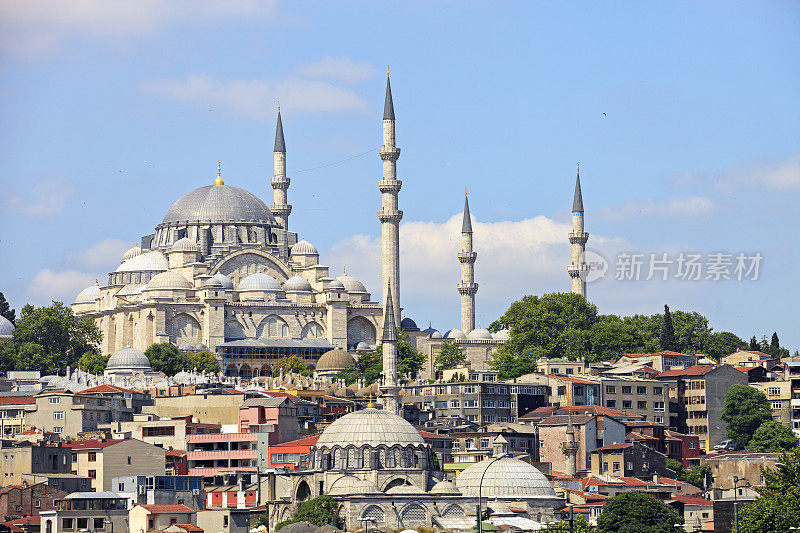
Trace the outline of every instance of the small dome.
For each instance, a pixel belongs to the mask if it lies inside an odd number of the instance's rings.
[[[187,237],[183,237],[177,241],[173,244],[170,250],[172,252],[200,252],[200,246],[196,243],[191,240]]]
[[[142,249],[138,246],[134,246],[126,251],[123,255],[121,263],[127,261],[127,260],[142,254]]]
[[[436,339],[442,338],[442,333],[438,331],[434,331],[431,335],[431,338]]]
[[[13,335],[13,331],[15,327],[13,323],[2,315],[0,315],[0,340],[10,339]]]
[[[240,292],[251,291],[268,291],[279,292],[282,290],[280,285],[275,278],[265,273],[255,273],[244,278],[239,284],[238,289]]]
[[[344,475],[333,482],[328,491],[328,494],[333,495],[345,495],[361,493],[362,484],[362,480],[355,476],[351,475]]]
[[[386,494],[419,494],[424,492],[419,488],[415,486],[411,485],[397,485],[390,488],[385,491]]]
[[[476,328],[470,332],[466,337],[470,340],[492,340],[492,334],[488,330],[481,328]]]
[[[97,298],[98,300],[101,296],[101,292],[99,287],[97,283],[96,283],[82,290],[77,296],[74,302],[75,304],[86,303],[94,303]]]
[[[305,278],[299,275],[295,275],[288,279],[284,284],[284,290],[287,292],[311,292],[312,288],[310,282]]]
[[[226,275],[219,273],[213,275],[213,278],[219,280],[225,290],[233,290],[234,288],[233,283]]]
[[[492,335],[492,336],[494,340],[503,341],[508,341],[510,338],[510,333],[508,329],[502,329]]]
[[[187,351],[192,351],[193,348],[191,344],[184,342],[179,345],[178,348],[180,351],[189,352]]]
[[[352,294],[365,293],[367,292],[365,286],[357,279],[349,275],[343,274],[335,279],[343,284],[348,293]]]
[[[210,277],[205,281],[204,286],[206,288],[219,289],[223,289],[223,285],[222,283],[218,278],[214,277]]]
[[[419,331],[417,325],[414,320],[408,317],[404,317],[401,321],[400,325],[402,330],[409,331]]]
[[[321,355],[317,362],[316,367],[316,371],[339,371],[344,370],[347,366],[357,364],[354,358],[351,354],[341,349],[337,348],[328,351]]]
[[[193,347],[194,351],[202,351],[207,350],[207,348],[204,344],[200,343],[198,343]]]
[[[367,351],[371,350],[371,349],[370,345],[366,342],[365,341],[361,341],[356,344],[355,349],[357,351]]]
[[[430,493],[435,494],[453,494],[460,495],[460,492],[454,483],[444,480],[437,483],[430,489]]]
[[[322,434],[316,444],[316,448],[322,448],[345,447],[351,445],[358,447],[364,445],[375,447],[382,445],[389,447],[396,445],[405,446],[425,446],[425,442],[419,433],[411,424],[401,417],[383,410],[368,408],[363,410],[350,413],[335,420]]]
[[[153,290],[184,290],[193,288],[192,284],[179,274],[177,272],[167,271],[168,272],[163,272],[153,277],[144,290],[150,291]]]
[[[455,328],[450,330],[445,334],[445,338],[450,339],[454,339],[463,340],[467,339],[466,335],[464,334],[462,330]]]
[[[326,290],[330,292],[346,292],[345,286],[339,281],[335,279],[329,283],[327,288]]]
[[[303,239],[292,246],[290,252],[292,256],[299,255],[319,255],[317,249],[311,244],[304,239]]]
[[[518,459],[506,456],[499,459],[495,457],[485,459],[468,467],[456,477],[455,484],[464,497],[477,497],[482,478],[482,496],[488,499],[543,498],[556,498],[552,485],[538,469],[531,465]]]
[[[128,370],[151,371],[151,366],[149,360],[146,355],[142,352],[133,348],[127,347],[116,352],[110,357],[106,366],[106,370]]]
[[[158,251],[151,251],[133,257],[123,262],[114,272],[131,272],[154,271],[164,271],[168,270],[168,262],[164,255]]]
[[[129,283],[123,286],[116,294],[116,296],[129,296],[138,294],[142,294],[141,293],[146,284]]]

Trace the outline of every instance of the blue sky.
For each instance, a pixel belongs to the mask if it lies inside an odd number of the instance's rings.
[[[658,313],[664,305],[704,313],[716,330],[730,330],[745,338],[778,332],[784,345],[800,348],[796,301],[799,294],[796,207],[800,194],[800,5],[790,2],[727,3],[719,2],[188,2],[35,1],[2,3],[0,14],[0,288],[15,306],[66,299],[116,266],[123,250],[152,230],[172,203],[189,190],[211,183],[220,159],[226,183],[245,188],[271,203],[272,148],[276,101],[281,100],[287,144],[291,226],[319,248],[322,262],[361,278],[377,298],[380,121],[387,63],[391,66],[402,181],[401,304],[421,324],[447,329],[458,324],[458,216],[468,187],[476,234],[479,325],[486,326],[523,294],[569,290],[567,229],[576,164],[580,160],[589,248],[609,260],[606,278],[588,284],[589,297],[604,313]],[[650,253],[675,260],[681,252],[703,254],[762,254],[757,280],[675,280],[674,262],[667,281],[646,278]],[[618,253],[643,254],[644,270],[640,280],[614,280]]]

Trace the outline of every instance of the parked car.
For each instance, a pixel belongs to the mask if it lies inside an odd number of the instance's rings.
[[[729,439],[721,442],[714,446],[714,450],[719,451],[735,451],[742,450],[744,447],[740,444],[736,443]]]

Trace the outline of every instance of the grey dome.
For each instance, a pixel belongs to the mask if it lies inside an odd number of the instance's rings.
[[[556,498],[552,485],[538,469],[531,465],[518,459],[506,456],[499,459],[495,457],[485,459],[478,463],[471,465],[456,477],[455,484],[462,494],[466,497],[477,497],[480,483],[483,478],[481,493],[483,497],[488,498],[512,499],[517,498]]]
[[[96,283],[82,290],[77,296],[74,303],[78,304],[83,303],[94,303],[96,299],[101,298],[101,292],[99,287],[97,283]]]
[[[471,331],[466,337],[470,340],[492,340],[492,334],[488,330],[481,328],[476,328]]]
[[[146,355],[142,352],[133,348],[127,347],[116,352],[110,357],[106,366],[106,370],[129,370],[152,371],[149,360]]]
[[[455,328],[450,330],[446,333],[444,337],[448,339],[456,339],[463,340],[467,339],[466,335],[464,334],[462,330]]]
[[[401,321],[400,325],[403,330],[408,331],[419,331],[418,327],[414,320],[408,317],[404,317]]]
[[[455,484],[446,480],[444,480],[437,483],[430,489],[430,493],[435,494],[453,494],[460,495],[460,492]]]
[[[181,351],[191,351],[193,348],[191,344],[184,342],[179,345],[178,348]]]
[[[442,338],[442,333],[437,330],[436,330],[431,334],[431,338],[437,339]]]
[[[0,339],[10,339],[13,335],[13,331],[15,327],[13,323],[6,318],[0,314]]]
[[[140,294],[146,285],[144,284],[130,283],[123,286],[116,294],[116,296],[128,296],[133,295]]]
[[[361,341],[356,344],[355,349],[358,351],[368,351],[371,349],[369,344],[365,341]]]
[[[234,286],[232,281],[225,275],[220,273],[216,273],[212,277],[220,281],[224,289],[229,290],[233,290]]]
[[[181,290],[192,289],[193,285],[182,276],[176,272],[168,271],[167,272],[163,272],[153,277],[144,290]]]
[[[138,246],[134,246],[126,251],[123,255],[122,260],[121,262],[125,262],[127,260],[142,254],[142,249]]]
[[[354,294],[363,293],[367,293],[365,286],[357,279],[349,275],[343,274],[335,279],[343,284],[348,293]]]
[[[493,334],[492,336],[494,340],[503,341],[508,341],[510,338],[510,333],[508,329],[503,329]]]
[[[202,351],[207,350],[207,348],[204,344],[200,343],[198,343],[192,348],[196,351]]]
[[[329,291],[347,292],[346,291],[345,287],[342,282],[337,279],[335,279],[329,283],[327,289]]]
[[[315,369],[318,371],[339,371],[343,370],[348,366],[357,364],[354,357],[347,352],[339,348],[335,348],[322,354],[318,360]]]
[[[364,445],[375,447],[382,445],[390,447],[396,445],[405,446],[409,445],[424,446],[425,442],[417,430],[403,418],[383,410],[368,408],[363,410],[350,413],[334,421],[322,434],[316,444],[317,448],[345,447],[351,445],[358,447]]]
[[[204,287],[209,288],[215,288],[220,289],[224,288],[222,283],[218,278],[214,277],[210,277],[205,281],[204,286]]]
[[[130,272],[153,271],[164,271],[168,270],[168,263],[166,258],[160,251],[151,251],[133,257],[123,262],[114,272]]]
[[[291,246],[291,255],[318,255],[318,251],[312,244],[308,242],[304,239]]]
[[[312,288],[310,282],[305,278],[299,275],[295,275],[288,279],[284,284],[284,290],[288,292],[290,291],[297,292],[311,292]]]
[[[244,278],[239,284],[238,289],[240,292],[253,291],[275,291],[279,292],[282,290],[280,285],[275,278],[265,273],[255,273]]]
[[[377,492],[377,489],[374,483],[364,480],[352,475],[344,475],[333,482],[329,489],[328,494],[335,495],[361,494]]]
[[[227,185],[210,185],[190,191],[173,204],[166,214],[160,226],[191,223],[254,223],[277,227],[279,225],[266,205],[258,198],[252,194],[242,189]]]
[[[170,250],[172,252],[200,252],[200,246],[196,243],[191,240],[187,237],[183,237],[177,241],[173,244]]]

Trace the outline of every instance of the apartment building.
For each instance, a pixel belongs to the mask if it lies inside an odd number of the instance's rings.
[[[207,391],[195,393],[193,389],[170,389],[170,393],[175,395],[157,397],[153,399],[153,405],[145,407],[143,411],[163,417],[177,417],[191,415],[203,423],[226,425],[231,424],[238,424],[239,410],[246,398],[245,393],[231,389],[221,389],[214,391]]]
[[[534,462],[538,457],[538,448],[537,429],[533,427],[516,423],[494,423],[482,427],[473,432],[459,432],[448,435],[453,438],[452,447],[453,460],[456,464],[475,463],[492,456],[497,437],[502,437],[504,445],[508,452],[514,456],[525,455],[530,455]]]
[[[663,351],[649,354],[625,354],[616,361],[616,364],[644,364],[660,372],[667,371],[676,368],[685,368],[697,365],[700,356],[692,354],[684,354],[672,351]]]
[[[588,471],[591,465],[591,451],[601,446],[624,442],[626,434],[625,427],[622,422],[608,415],[599,416],[595,414],[587,413],[585,414],[558,414],[549,416],[540,422],[538,426],[539,450],[539,461],[551,463],[554,470],[564,471],[565,467],[565,457],[562,446],[567,440],[568,425],[572,424],[575,437],[578,447],[576,466],[578,471]]]
[[[134,475],[165,475],[165,450],[151,444],[134,439],[117,440],[112,438],[102,440],[93,440],[73,441],[64,445],[72,450],[72,472],[80,476],[87,477],[92,480],[92,489],[97,492],[114,490],[112,478]]]
[[[0,447],[0,486],[22,484],[25,480],[24,476],[32,474],[67,474],[71,472],[71,450],[59,444],[55,445],[42,443],[34,444],[27,442],[16,443],[9,441],[2,441],[2,447]]]
[[[114,423],[104,427],[109,427],[113,438],[118,439],[133,438],[169,450],[185,450],[188,436],[198,434],[220,433],[221,424],[214,424],[200,423],[191,415],[180,416],[167,418],[161,418],[153,414],[147,413],[135,415],[132,421]]]
[[[759,366],[769,370],[778,364],[781,360],[768,354],[758,351],[738,351],[734,353],[721,358],[721,363],[733,366],[754,367]]]
[[[181,529],[185,531],[196,531],[196,511],[188,506],[180,504],[150,505],[144,504],[135,504],[129,513],[129,531],[136,532],[152,532],[168,530],[175,531]]]
[[[516,378],[515,383],[520,384],[529,384],[547,387],[546,391],[548,395],[546,405],[557,407],[571,406],[600,405],[601,399],[601,392],[599,382],[588,379],[588,376],[580,378],[570,376],[553,374],[542,374],[537,372],[524,375]]]
[[[790,391],[791,395],[790,402],[790,417],[791,425],[796,435],[800,436],[800,361],[793,357],[792,360],[784,360],[786,367],[786,377],[790,384]]]
[[[749,383],[749,386],[761,391],[765,394],[773,410],[773,419],[786,426],[792,427],[792,410],[791,406],[792,392],[792,383],[789,379],[782,381],[775,381],[753,382]]]
[[[0,489],[0,521],[4,522],[10,520],[27,516],[36,515],[40,512],[54,509],[54,500],[65,497],[67,492],[44,483],[30,484],[24,482],[19,485],[9,485]]]
[[[131,531],[128,521],[129,515],[126,498],[111,492],[75,492],[55,501],[55,510],[41,512],[41,532],[63,533],[82,532],[92,533],[99,532],[105,533]]]
[[[101,424],[124,421],[129,421],[133,419],[133,409],[124,398],[111,398],[90,394],[73,393],[66,391],[47,391],[35,396],[36,410],[26,414],[26,426],[57,434],[62,437],[77,437],[81,432],[97,431]]]
[[[591,473],[595,475],[609,475],[615,477],[631,477],[651,479],[654,474],[663,475],[669,473],[666,468],[666,455],[638,442],[623,442],[600,447],[592,450]]]
[[[26,429],[25,423],[26,415],[36,409],[36,403],[34,397],[31,393],[10,392],[0,393],[0,436],[8,438],[13,437]]]
[[[579,377],[587,373],[586,363],[582,360],[575,361],[564,358],[557,358],[549,359],[541,356],[536,362],[538,372],[545,374],[556,374]]]
[[[208,478],[212,478],[225,473],[255,473],[259,471],[260,456],[265,458],[262,465],[266,466],[269,446],[267,435],[260,433],[222,433],[220,434],[201,434],[189,436],[187,446],[188,473],[192,476],[202,476]]]
[[[199,476],[178,475],[174,476],[167,475],[159,476],[130,475],[112,479],[112,486],[117,493],[128,496],[134,503],[152,505],[183,504],[197,510],[205,508],[205,494],[203,488],[203,478]]]
[[[243,433],[258,432],[265,432],[269,434],[269,444],[275,444],[297,439],[299,435],[298,414],[298,408],[294,401],[287,397],[263,397],[259,398],[252,398],[245,401],[240,408],[239,417],[239,432]]]
[[[669,415],[668,411],[669,393],[668,387],[661,381],[654,379],[645,379],[620,376],[612,377],[602,376],[596,379],[600,383],[601,403],[606,408],[617,409],[649,421],[661,424],[669,423]]]
[[[726,430],[727,424],[720,419],[724,406],[725,397],[731,385],[735,383],[747,385],[747,375],[729,365],[697,365],[686,368],[678,368],[661,373],[656,378],[669,385],[670,409],[670,427],[676,428],[680,432],[698,436],[700,448],[708,452],[718,443],[727,438]]]

